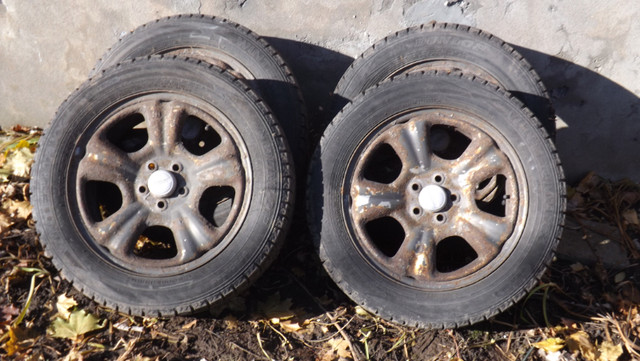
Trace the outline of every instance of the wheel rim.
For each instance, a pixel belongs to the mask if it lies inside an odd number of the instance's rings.
[[[229,119],[214,108],[195,99],[168,92],[161,92],[131,98],[99,115],[93,125],[86,129],[78,141],[69,170],[69,182],[71,211],[89,246],[107,260],[135,273],[151,275],[168,275],[182,273],[197,267],[219,254],[233,238],[246,213],[251,185],[251,172],[246,147]]]
[[[193,46],[195,47],[181,47],[164,50],[156,54],[183,56],[196,59],[212,64],[229,71],[237,77],[247,80],[254,80],[255,78],[254,74],[239,60],[227,53],[219,49]]]
[[[349,192],[343,203],[344,214],[354,242],[361,255],[378,271],[397,282],[422,289],[443,290],[460,288],[478,281],[493,272],[509,255],[521,234],[526,216],[527,195],[524,174],[511,146],[493,127],[471,115],[451,110],[422,109],[413,111],[387,121],[375,130],[359,145],[350,162],[344,183]]]
[[[388,79],[399,75],[423,72],[431,72],[436,71],[438,72],[449,73],[453,71],[460,71],[469,76],[475,76],[497,86],[505,88],[505,86],[493,75],[481,67],[471,62],[451,58],[453,59],[425,59],[409,64],[394,72],[385,79]]]

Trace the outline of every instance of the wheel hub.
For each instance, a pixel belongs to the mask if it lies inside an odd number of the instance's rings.
[[[447,203],[447,194],[445,190],[441,187],[437,185],[431,184],[423,188],[420,192],[418,197],[418,201],[420,205],[425,211],[433,213],[442,211],[445,207]]]
[[[165,170],[157,170],[150,175],[147,183],[149,191],[152,195],[158,198],[164,198],[169,196],[175,191],[177,184],[176,180],[172,173]]]

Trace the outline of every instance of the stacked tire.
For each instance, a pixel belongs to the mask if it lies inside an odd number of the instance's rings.
[[[339,82],[335,91],[336,110],[342,108],[325,130],[311,162],[308,185],[309,221],[324,267],[343,291],[357,303],[382,317],[402,324],[430,328],[456,327],[484,320],[506,309],[532,289],[550,261],[564,222],[565,188],[563,172],[551,137],[554,133],[553,113],[546,89],[531,66],[505,42],[480,30],[460,25],[432,23],[399,32],[376,43],[353,62]]]
[[[294,159],[304,169],[307,130],[304,106],[297,84],[286,63],[268,43],[250,30],[226,20],[196,15],[170,17],[144,25],[121,39],[97,64],[90,78],[62,104],[39,146],[32,181],[34,215],[44,248],[64,277],[85,294],[107,307],[135,315],[169,315],[196,312],[251,283],[273,260],[287,232],[294,207],[295,183]]]
[[[338,113],[325,129],[307,173],[308,128],[303,101],[295,80],[285,62],[267,42],[246,28],[223,19],[193,15],[166,18],[144,25],[120,40],[98,61],[89,79],[62,104],[40,144],[32,177],[34,213],[43,246],[63,276],[86,294],[105,306],[130,314],[155,316],[194,313],[249,285],[274,260],[293,218],[296,178],[307,177],[307,213],[312,235],[327,272],[355,302],[389,320],[421,327],[453,327],[480,321],[509,307],[533,287],[551,259],[563,222],[565,190],[561,166],[552,140],[555,131],[553,111],[545,87],[531,66],[511,47],[494,36],[469,27],[435,23],[405,30],[380,41],[354,61],[335,88],[334,109]]]

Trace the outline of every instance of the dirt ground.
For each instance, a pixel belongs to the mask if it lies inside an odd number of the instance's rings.
[[[555,260],[537,287],[515,306],[487,321],[456,330],[421,330],[395,325],[368,313],[348,299],[324,272],[303,225],[295,225],[278,259],[250,289],[204,312],[190,317],[149,318],[127,316],[101,307],[78,292],[64,280],[44,255],[34,228],[28,203],[28,173],[22,173],[12,156],[21,150],[34,150],[38,132],[20,128],[4,132],[1,165],[6,175],[0,185],[0,288],[0,359],[7,360],[374,360],[587,360],[591,361],[640,360],[640,314],[640,265],[637,245],[640,232],[637,216],[640,205],[640,185],[624,182],[611,182],[594,176],[571,188],[569,217],[613,224],[623,232],[630,265],[624,269],[604,268],[600,262],[585,265],[568,260]]]

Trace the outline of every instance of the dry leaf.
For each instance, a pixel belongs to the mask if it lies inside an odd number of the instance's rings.
[[[548,353],[551,353],[559,351],[564,347],[564,342],[565,341],[560,338],[555,337],[551,338],[548,338],[542,341],[533,344],[534,347],[541,349]]]
[[[11,174],[16,176],[25,178],[29,176],[30,171],[34,156],[32,152],[29,147],[21,147],[12,151],[8,156],[3,168],[10,170]]]
[[[363,317],[374,317],[369,312],[360,306],[356,306],[355,309],[355,313],[360,316]]]
[[[11,216],[18,219],[27,219],[31,215],[32,211],[32,207],[29,201],[18,201],[10,199],[3,204],[3,208],[5,208],[9,214]]]
[[[54,337],[71,339],[72,340],[77,341],[81,340],[84,335],[90,332],[98,330],[104,327],[104,322],[100,325],[99,320],[96,316],[87,313],[83,310],[77,310],[70,313],[68,321],[58,317],[53,322],[50,329],[51,335]]]
[[[281,322],[280,321],[280,326],[284,331],[289,332],[296,332],[302,329],[302,327],[298,322],[294,322],[286,320]]]
[[[287,299],[281,300],[279,292],[276,292],[268,297],[264,302],[258,302],[258,308],[263,315],[267,318],[271,320],[272,323],[276,324],[283,320],[289,319],[294,317],[295,315],[294,311],[291,308],[293,304],[291,299]]]
[[[194,327],[197,323],[197,320],[194,320],[189,323],[184,325],[181,329],[185,330],[186,329],[190,329]]]
[[[623,350],[621,344],[615,345],[609,341],[605,341],[597,347],[600,354],[597,361],[617,361],[619,357],[623,354]]]
[[[11,305],[7,306],[4,306],[0,307],[0,324],[7,323],[11,321],[20,313],[20,309]]]
[[[61,294],[58,298],[56,305],[57,310],[59,316],[65,320],[69,320],[70,310],[76,306],[77,306],[77,302],[72,298],[68,297],[64,294]]]
[[[583,331],[577,331],[566,338],[566,344],[570,352],[573,353],[579,352],[585,360],[590,361],[596,361],[599,353],[595,347],[591,342],[587,333]]]
[[[349,347],[349,343],[345,340],[341,338],[332,338],[326,342],[326,345],[330,347],[330,351],[323,358],[323,360],[333,360],[333,356],[334,354],[341,358],[352,358],[351,350],[350,352]],[[326,356],[330,356],[330,358],[326,358]]]
[[[583,265],[579,262],[578,262],[571,265],[570,266],[572,272],[576,273],[581,271],[585,269],[584,265]]]
[[[640,222],[637,211],[634,209],[628,209],[622,212],[622,217],[629,223],[637,226],[640,225]]]
[[[617,285],[617,283],[621,283],[626,277],[626,276],[625,272],[618,272],[614,277],[614,281]]]
[[[238,327],[238,319],[230,314],[223,319],[226,327],[228,329],[234,329]]]

